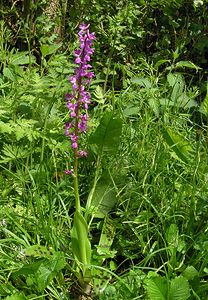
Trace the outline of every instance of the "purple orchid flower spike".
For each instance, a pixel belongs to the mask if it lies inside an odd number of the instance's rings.
[[[91,82],[91,80],[94,76],[94,74],[91,70],[91,66],[89,63],[91,59],[91,55],[94,53],[94,48],[92,48],[93,40],[95,40],[95,34],[88,31],[90,26],[83,23],[79,26],[80,30],[78,34],[80,42],[80,48],[74,51],[75,62],[78,66],[75,70],[75,74],[69,77],[69,80],[72,86],[72,93],[68,93],[64,96],[67,102],[67,107],[69,111],[70,119],[69,121],[65,123],[65,134],[70,137],[72,149],[74,150],[75,156],[78,159],[83,150],[78,150],[79,146],[79,135],[87,131],[87,127],[88,113],[87,113],[89,105],[91,100],[91,96],[87,89]],[[69,172],[66,173],[70,174]]]

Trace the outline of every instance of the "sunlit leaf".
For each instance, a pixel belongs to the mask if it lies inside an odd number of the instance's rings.
[[[207,92],[203,102],[202,101],[201,109],[202,107],[202,112],[207,115],[208,115],[208,81],[207,83]]]
[[[171,224],[167,231],[166,232],[166,238],[169,246],[172,246],[177,247],[178,243],[179,233],[178,228],[176,224]]]
[[[4,299],[9,300],[26,300],[27,299],[25,295],[22,293],[14,293],[13,295],[9,296],[8,296]]]
[[[12,69],[7,67],[6,67],[3,69],[3,73],[4,77],[5,77],[10,80],[12,81],[16,81],[16,76]]]
[[[125,108],[123,112],[124,116],[126,116],[126,117],[134,115],[138,115],[139,110],[140,112],[140,107],[135,105],[131,105],[133,104],[129,105]]]
[[[159,277],[159,276],[157,277],[153,277],[149,279],[145,280],[147,292],[150,300],[167,300],[168,284],[167,279],[163,277]]]
[[[190,294],[190,290],[188,282],[188,280],[181,276],[179,277],[177,277],[171,280],[170,285],[169,295],[168,299],[171,300],[185,300],[189,298]]]
[[[160,60],[155,63],[154,68],[156,69],[160,68],[158,67],[165,63],[170,63],[170,60],[164,59],[162,60]]]
[[[171,148],[175,153],[178,158],[184,162],[187,163],[193,158],[193,149],[190,143],[186,140],[180,135],[176,132],[174,131],[170,128],[164,128],[163,135],[166,142]]]
[[[110,154],[114,154],[117,152],[120,141],[120,138],[122,130],[122,121],[120,118],[116,117],[113,116],[113,112],[106,112],[102,118],[99,125],[96,130],[94,134],[93,133],[89,139],[89,143],[91,144],[95,144],[97,148],[97,152],[99,155],[103,152],[106,152]]]
[[[34,63],[36,60],[34,55],[30,54],[29,54],[26,52],[18,52],[20,53],[16,53],[12,55],[9,63],[13,65],[26,65],[30,63]]]
[[[85,273],[86,265],[89,265],[91,261],[91,245],[88,236],[88,227],[86,222],[84,218],[80,212],[76,211],[74,215],[73,226],[71,232],[72,250],[74,254],[78,261],[79,262],[80,262],[85,266],[81,267],[83,268],[83,273]]]
[[[135,77],[137,78],[132,78],[131,81],[131,83],[136,84],[142,87],[150,88],[152,87],[152,83],[146,78],[139,78]]]
[[[202,68],[189,61],[180,61],[175,64],[175,68],[182,68],[184,67],[194,69],[198,71],[198,70],[202,69]]]
[[[102,231],[100,236],[99,245],[97,246],[97,250],[99,254],[108,257],[112,257],[114,254],[115,256],[115,251],[110,251],[115,235],[115,227],[113,221],[113,220],[108,217],[105,217],[102,227]]]
[[[170,73],[169,73],[167,77],[168,82],[171,87],[172,87],[172,92],[170,97],[173,102],[176,102],[179,97],[183,94],[185,86],[185,84],[183,76],[180,74],[174,73],[176,74]]]
[[[103,90],[99,85],[97,86],[96,87],[96,88],[93,94],[93,100],[94,100],[99,103],[103,104],[105,103],[105,99],[103,91]]]
[[[112,209],[115,205],[117,201],[116,194],[115,190],[109,175],[108,172],[105,172],[98,181],[94,190],[90,209],[94,216],[98,218],[102,218],[106,216]]]
[[[58,49],[61,47],[61,44],[51,44],[53,45],[42,44],[40,48],[42,55],[45,56],[55,53],[57,50]]]
[[[196,268],[192,266],[188,266],[183,272],[183,276],[187,279],[189,280],[193,280],[195,278],[199,278],[199,272],[195,269]]]

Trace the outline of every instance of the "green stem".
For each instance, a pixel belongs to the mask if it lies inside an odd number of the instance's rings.
[[[87,220],[89,213],[90,215],[90,210],[91,204],[95,190],[97,183],[97,182],[99,178],[101,162],[101,155],[99,155],[97,160],[95,176],[94,178],[93,185],[88,197],[85,209],[86,209],[85,214],[85,219]]]
[[[115,44],[116,38],[117,33],[115,31],[113,38],[114,38],[111,49],[109,55],[107,62],[108,62],[106,74],[105,79],[103,91],[105,95],[105,93],[107,88],[108,79],[110,71],[112,56],[113,56]],[[112,43],[112,39],[111,37],[111,41]]]
[[[75,207],[76,211],[80,212],[81,209],[80,204],[79,190],[78,175],[78,164],[77,149],[75,149],[74,154],[74,184],[75,200]]]

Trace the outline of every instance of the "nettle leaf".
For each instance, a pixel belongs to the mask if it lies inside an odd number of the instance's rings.
[[[17,271],[13,273],[14,277],[19,278],[20,276],[24,276],[31,285],[35,285],[40,292],[43,292],[44,290],[62,269],[65,267],[66,263],[64,255],[62,252],[55,252],[54,254],[49,257],[51,258],[43,258],[31,263],[26,263],[22,268]]]
[[[167,300],[168,284],[168,282],[166,278],[157,276],[145,280],[146,288],[148,295],[149,299],[152,300]]]
[[[174,87],[174,85],[178,82],[182,82],[183,80],[183,75],[179,73],[169,73],[167,76],[167,80],[170,86],[173,87]]]
[[[55,53],[61,46],[61,44],[51,44],[53,45],[42,44],[40,48],[42,55],[45,56]]]
[[[189,61],[180,61],[175,64],[175,68],[182,68],[184,67],[194,69],[198,71],[198,70],[202,69],[202,68]]]
[[[166,63],[170,63],[170,60],[164,59],[157,61],[154,66],[155,69],[158,69],[162,64]]]
[[[190,294],[190,290],[188,282],[188,280],[181,276],[179,277],[177,277],[171,280],[170,285],[169,295],[168,299],[171,300],[185,300],[189,298]]]
[[[148,99],[149,105],[156,116],[159,117],[160,111],[160,103],[159,99],[155,98],[150,98]]]
[[[9,300],[26,300],[27,299],[25,295],[22,293],[18,293],[20,292],[16,293],[12,294],[14,295],[8,296],[4,299]]]
[[[150,89],[152,87],[152,83],[147,79],[145,78],[141,78],[135,77],[137,78],[133,78],[131,79],[131,83],[138,85],[142,87],[144,87]]]
[[[16,76],[12,69],[7,67],[6,66],[3,70],[3,73],[4,77],[5,77],[10,80],[14,82],[16,81]]]
[[[13,65],[25,65],[31,63],[35,63],[36,59],[34,55],[29,54],[29,56],[27,52],[19,52],[21,53],[16,53],[12,55],[10,60],[9,63]]]
[[[190,280],[194,280],[195,278],[199,278],[199,273],[193,266],[189,266],[183,271],[183,275],[186,279]]]
[[[179,73],[174,73],[176,74],[170,73],[167,76],[167,80],[169,84],[172,88],[172,92],[170,97],[173,102],[176,102],[178,98],[178,97],[182,95],[185,87],[185,82],[183,76]]]
[[[79,262],[85,265],[81,267],[83,271],[83,275],[85,275],[86,265],[89,265],[91,261],[91,246],[90,241],[88,237],[88,227],[86,222],[84,218],[80,212],[76,211],[74,215],[73,226],[71,231],[71,235],[72,249],[73,253]]]
[[[66,264],[64,254],[60,252],[56,252],[50,259],[45,260],[45,262],[41,264],[38,270],[37,277],[37,284],[38,290],[43,292],[44,290],[58,273],[58,272],[64,268]]]
[[[189,142],[186,140],[180,135],[174,131],[170,128],[164,128],[163,135],[166,142],[169,145],[176,155],[176,157],[186,163],[188,163],[193,157],[193,149]]]
[[[134,115],[138,115],[139,111],[140,111],[140,107],[138,105],[137,107],[135,103],[134,105],[132,104],[128,105],[124,110],[123,113],[125,117],[131,116]]]
[[[90,144],[95,144],[97,148],[97,154],[100,155],[104,152],[106,152],[110,154],[114,154],[117,152],[120,141],[120,137],[122,132],[122,122],[121,118],[113,116],[113,112],[106,112],[102,118],[99,125],[94,133],[90,136],[89,141]]]

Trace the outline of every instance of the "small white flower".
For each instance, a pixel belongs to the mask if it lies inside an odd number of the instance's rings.
[[[194,5],[195,7],[199,7],[199,6],[204,4],[203,0],[194,0]]]
[[[2,219],[0,223],[1,226],[6,227],[7,226],[7,222],[6,219]]]

